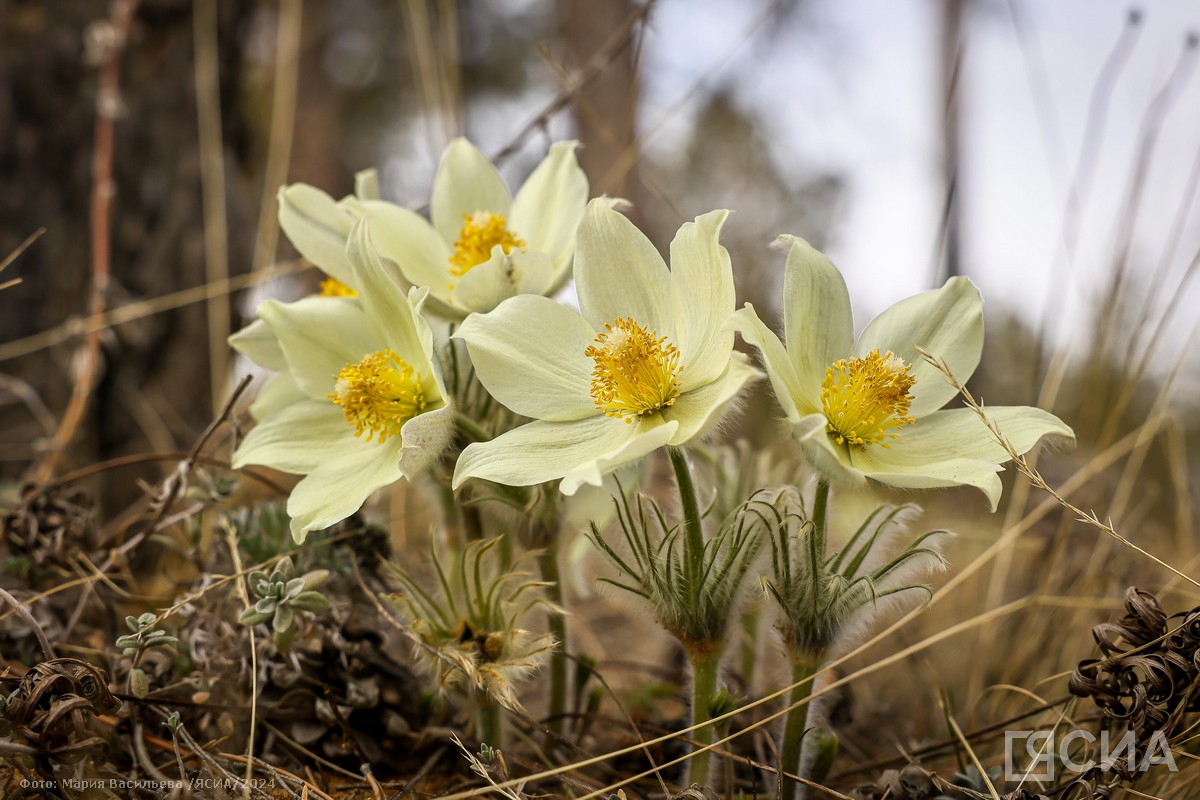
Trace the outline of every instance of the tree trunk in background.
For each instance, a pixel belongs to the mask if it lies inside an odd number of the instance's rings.
[[[945,197],[941,256],[934,285],[938,286],[946,279],[961,274],[961,185],[960,157],[961,153],[960,130],[961,113],[960,92],[963,45],[964,0],[941,0],[940,37],[940,74],[943,117],[941,121],[942,141],[942,168]]]
[[[638,185],[634,173],[636,169],[633,146],[637,135],[636,120],[638,97],[634,45],[624,48],[597,79],[582,92],[574,109],[581,145],[580,162],[591,183],[590,194],[596,196],[603,194],[630,199],[637,206]],[[566,0],[559,5],[563,41],[572,57],[572,68],[579,69],[624,22],[634,7],[628,0]]]

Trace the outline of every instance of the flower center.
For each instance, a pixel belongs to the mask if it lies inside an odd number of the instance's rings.
[[[654,413],[674,404],[679,395],[679,352],[675,346],[629,317],[623,317],[605,325],[606,331],[597,336],[594,344],[585,349],[585,355],[594,360],[590,393],[597,407],[610,417],[621,418],[631,424],[634,418]]]
[[[526,242],[506,227],[505,217],[485,211],[478,211],[472,215],[463,214],[464,223],[454,244],[454,253],[449,259],[452,266],[450,272],[457,277],[461,277],[475,267],[489,260],[493,249],[498,245],[502,247],[505,254],[511,253],[513,249],[525,250]]]
[[[320,284],[319,296],[324,297],[345,297],[354,298],[358,296],[358,292],[347,285],[332,277],[326,277]]]
[[[822,386],[822,407],[827,420],[827,432],[838,445],[848,444],[861,447],[873,444],[889,447],[885,439],[900,439],[900,428],[917,422],[913,417],[906,416],[913,399],[910,390],[917,380],[910,374],[911,366],[890,351],[881,356],[878,349],[874,349],[866,357],[840,360],[828,367]]]
[[[329,395],[330,399],[342,409],[347,421],[354,425],[356,437],[365,435],[367,442],[377,435],[380,444],[390,437],[400,435],[404,423],[427,410],[427,402],[421,384],[421,375],[390,349],[369,354],[360,363],[347,365],[339,371],[334,392]]]

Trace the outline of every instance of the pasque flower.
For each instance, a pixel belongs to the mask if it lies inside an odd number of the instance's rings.
[[[575,273],[580,308],[578,312],[544,297],[525,295],[507,299],[492,312],[469,316],[454,335],[465,342],[474,368],[486,389],[510,410],[535,420],[491,441],[469,444],[458,460],[453,481],[456,487],[472,476],[511,485],[531,485],[561,478],[561,491],[571,495],[583,483],[599,485],[604,474],[665,445],[680,446],[711,430],[743,386],[758,373],[734,350],[732,333],[721,326],[734,309],[734,286],[728,253],[717,241],[728,211],[712,211],[681,227],[671,245],[671,269],[650,242],[630,221],[598,198],[589,204],[579,229]]]
[[[287,305],[270,299],[258,307],[262,325],[253,325],[230,339],[235,348],[259,364],[288,376],[286,397],[255,406],[258,423],[237,448],[233,459],[234,467],[257,464],[305,476],[293,490],[287,503],[294,537],[302,541],[309,531],[324,529],[355,512],[371,493],[402,478],[417,475],[439,457],[451,437],[452,413],[434,352],[433,331],[420,313],[427,291],[415,288],[406,294],[386,271],[372,245],[368,222],[362,219],[350,230],[345,257],[348,278],[362,291],[358,298],[312,296]]]
[[[758,348],[776,396],[807,459],[827,477],[860,483],[867,478],[906,489],[969,485],[984,491],[994,511],[1003,489],[997,473],[1010,456],[971,409],[941,409],[957,392],[918,352],[919,347],[945,362],[959,379],[965,381],[979,365],[983,342],[982,300],[975,286],[964,277],[951,278],[943,287],[901,301],[871,321],[855,344],[850,302],[844,280],[834,265],[803,239],[788,236],[780,238],[790,246],[784,280],[785,345],[759,318],[750,303],[735,313],[729,324],[749,343]],[[1073,431],[1055,416],[1038,408],[1022,407],[989,407],[989,414],[1020,454],[1028,451],[1046,436],[1073,438]]]
[[[362,194],[337,201],[312,186],[297,183],[280,192],[280,224],[300,253],[340,282],[356,289],[345,261],[345,240],[357,216],[371,219],[373,239],[380,255],[398,267],[399,275],[408,285],[429,287],[432,309],[452,318],[489,311],[506,298],[521,294],[550,295],[564,283],[575,247],[575,233],[587,202],[588,182],[574,155],[576,141],[558,142],[513,198],[493,164],[466,139],[455,139],[444,152],[435,180],[430,207],[431,222],[409,209]]]

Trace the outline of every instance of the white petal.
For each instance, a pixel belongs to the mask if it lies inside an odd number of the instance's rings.
[[[424,375],[431,371],[430,359],[431,353],[423,344],[417,330],[416,313],[410,303],[405,290],[388,271],[376,252],[371,239],[375,226],[365,217],[357,223],[351,233],[347,247],[347,258],[360,291],[360,300],[368,318],[379,333],[383,342],[405,361]]]
[[[277,412],[283,408],[299,401],[310,400],[309,396],[299,389],[290,373],[285,371],[272,375],[261,387],[256,398],[249,408],[250,416],[257,421],[261,421]]]
[[[443,155],[435,180],[431,203],[432,223],[445,242],[454,243],[464,223],[463,217],[483,210],[507,217],[511,200],[509,190],[493,165],[480,151],[464,138],[457,138],[449,145]]]
[[[912,489],[935,488],[965,485],[980,489],[988,499],[991,510],[995,511],[1002,492],[1002,483],[997,473],[1001,468],[992,461],[953,458],[932,462],[904,463],[893,461],[891,451],[879,448],[863,451],[853,451],[852,458],[855,464],[868,478],[899,488]]]
[[[506,255],[501,245],[496,245],[489,260],[472,268],[457,281],[451,295],[456,305],[466,310],[483,313],[490,311],[507,298],[525,294],[543,295],[549,292],[554,282],[553,267],[549,256],[541,252],[514,252]]]
[[[599,484],[604,473],[666,444],[676,431],[677,423],[656,419],[627,424],[622,421],[602,416],[566,422],[534,421],[488,442],[471,444],[460,454],[452,484],[457,488],[468,478],[479,478],[510,485],[532,485],[563,478],[562,491],[570,495],[583,483]]]
[[[390,439],[386,444],[360,442],[364,448],[343,451],[317,468],[294,487],[287,505],[293,535],[297,542],[303,542],[309,531],[322,530],[348,517],[359,509],[374,491],[397,481],[402,477],[398,464],[395,450]]]
[[[598,413],[589,392],[594,362],[583,353],[594,341],[596,333],[577,313],[547,298],[523,294],[505,301],[489,314],[473,314],[465,320],[453,337],[466,341],[471,360],[482,383],[499,402],[518,414],[543,420],[564,421],[593,416]]]
[[[682,394],[674,405],[662,411],[664,419],[679,421],[679,429],[669,443],[674,446],[681,446],[698,437],[707,435],[728,413],[733,402],[743,387],[752,380],[761,377],[761,373],[746,363],[745,356],[739,353],[727,362],[725,372],[706,385]]]
[[[911,373],[917,380],[912,390],[914,399],[909,412],[912,417],[920,418],[940,408],[957,393],[936,368],[926,362],[916,350],[917,346],[946,361],[958,380],[965,383],[978,365],[983,345],[982,301],[976,287],[965,277],[950,278],[943,287],[902,300],[879,315],[864,331],[856,349],[860,357],[876,347],[882,352],[891,351],[912,365]]]
[[[450,302],[450,285],[454,282],[450,270],[450,250],[447,244],[423,217],[396,204],[379,201],[368,201],[357,204],[362,214],[371,221],[371,238],[380,256],[396,265],[407,282],[414,286],[428,286],[435,296]]]
[[[287,305],[270,299],[259,306],[259,315],[272,329],[278,338],[290,371],[299,387],[312,398],[322,401],[332,392],[339,372],[345,366],[358,363],[367,355],[381,349],[383,345],[365,313],[355,300],[344,298],[329,298],[311,297]]]
[[[286,360],[273,331],[259,318],[229,337],[228,342],[234,350],[244,355],[257,365],[266,369],[281,371],[286,369]]]
[[[779,338],[758,317],[752,304],[748,303],[731,316],[726,325],[739,333],[745,342],[757,348],[777,400],[791,422],[798,422],[802,417],[820,412],[819,397],[809,397],[804,395],[792,361]]]
[[[783,236],[779,239],[790,243],[785,271],[784,292],[785,338],[789,355],[793,362],[802,404],[815,410],[821,408],[821,386],[827,368],[836,360],[849,357],[853,350],[854,333],[851,306],[845,282],[837,268],[825,256],[800,237]]]
[[[1008,462],[1012,458],[974,411],[967,408],[938,411],[919,419],[915,425],[903,429],[901,435],[881,458],[889,462],[911,465],[956,458],[982,460],[997,464]],[[1020,455],[1030,451],[1045,437],[1075,439],[1072,429],[1051,413],[1032,407],[988,407],[984,410]]]
[[[722,325],[735,310],[735,293],[731,263],[728,252],[719,242],[720,231],[729,211],[717,210],[698,217],[680,228],[671,244],[671,293],[674,324],[674,343],[679,347],[682,369],[681,377],[683,390],[710,383],[726,369],[733,346],[734,333]]]
[[[635,321],[662,336],[672,336],[670,274],[660,255],[647,238],[624,216],[610,208],[602,198],[590,201],[579,228],[575,265],[575,277],[582,316],[598,331],[620,317],[632,317]]]
[[[345,418],[341,409],[329,401],[306,399],[282,408],[256,425],[242,441],[234,454],[232,464],[235,469],[248,465],[260,465],[295,474],[306,474],[348,450],[360,450],[364,443],[355,440],[354,428]]]
[[[531,174],[513,200],[509,228],[526,241],[530,250],[543,252],[550,256],[555,277],[564,273],[574,251],[576,232],[588,200],[588,181],[576,158],[575,149],[578,144],[575,140],[552,144],[549,154]]]
[[[280,226],[296,249],[306,259],[330,276],[354,288],[344,253],[346,241],[354,221],[354,215],[340,205],[324,192],[306,184],[293,184],[280,190],[278,197]]]

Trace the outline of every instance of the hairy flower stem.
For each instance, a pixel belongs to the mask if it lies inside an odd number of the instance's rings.
[[[671,446],[668,450],[676,478],[683,516],[683,543],[685,578],[693,599],[699,599],[704,568],[704,542],[699,504],[695,486],[686,455],[682,449]]]
[[[703,613],[700,607],[703,586],[705,545],[701,522],[701,513],[695,485],[686,454],[681,448],[669,447],[668,451],[675,474],[683,517],[683,561],[684,577],[692,608],[698,613]],[[723,642],[686,643],[693,670],[691,726],[707,722],[711,716],[710,710],[717,687],[720,658],[723,648]],[[704,751],[693,756],[689,763],[689,783],[707,784],[711,751]],[[713,726],[706,726],[692,732],[692,737],[703,745],[713,741]]]
[[[494,700],[482,694],[477,695],[476,716],[476,734],[480,744],[485,743],[496,749],[502,749],[504,745],[503,740],[503,723],[500,707]]]
[[[784,734],[780,755],[780,767],[782,771],[799,775],[803,741],[805,736],[806,724],[810,704],[805,702],[811,693],[813,683],[812,676],[820,659],[792,654],[792,683],[797,684],[789,696],[789,706],[794,706],[798,703],[805,703],[797,707],[793,707],[786,717]],[[781,790],[777,796],[783,800],[792,800],[799,786],[795,781],[780,774]]]
[[[707,723],[711,717],[712,698],[716,694],[721,650],[718,648],[689,652],[693,675],[691,714],[691,725]],[[695,753],[689,761],[688,782],[708,785],[708,778],[711,750]],[[690,736],[703,746],[714,741],[714,730],[711,724],[691,732]]]
[[[563,608],[563,595],[560,581],[558,535],[549,538],[538,558],[542,580],[548,584],[545,589],[546,596],[557,609],[548,611],[548,628],[558,645],[550,656],[549,728],[556,734],[562,735],[565,720],[567,685],[567,632]]]

